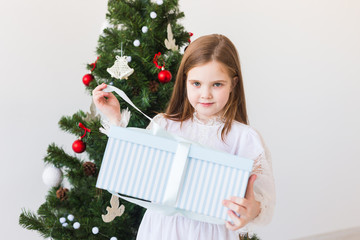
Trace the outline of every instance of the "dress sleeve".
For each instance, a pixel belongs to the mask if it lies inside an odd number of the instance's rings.
[[[123,127],[127,127],[128,124],[131,116],[131,113],[128,108],[121,110],[121,119],[119,123],[115,126]],[[107,135],[111,124],[109,120],[102,115],[101,114],[101,119],[100,119],[102,127],[102,128],[98,129],[101,130],[99,131]]]
[[[275,194],[275,187],[272,167],[272,163],[270,153],[260,135],[254,130],[250,129],[247,137],[249,142],[253,147],[254,160],[253,170],[252,170],[251,174],[256,174],[257,178],[254,183],[254,192],[256,201],[260,202],[261,210],[259,215],[243,229],[239,232],[248,232],[251,234],[256,227],[270,223],[274,212],[276,195]]]
[[[164,113],[159,113],[161,114],[157,114],[153,119],[156,123],[160,125],[162,128],[167,129],[167,125],[168,123],[163,114]],[[146,129],[149,130],[151,130],[153,127],[153,122],[150,122]]]

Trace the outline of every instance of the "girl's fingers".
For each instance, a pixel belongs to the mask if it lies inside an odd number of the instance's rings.
[[[101,91],[97,91],[99,92],[95,92],[93,96],[98,99],[101,98],[106,97],[110,97],[110,93]]]
[[[102,97],[102,92],[94,92],[93,94],[93,98],[95,101],[99,101]]]
[[[226,222],[226,227],[229,229],[234,231],[244,226],[245,226],[246,222],[245,219],[243,219],[237,216],[233,211],[229,210],[228,213],[229,216],[233,222],[234,223]]]
[[[108,96],[108,93],[105,93],[101,91],[96,93],[93,96],[94,103],[97,105],[99,104],[103,104],[108,102],[108,99],[104,98]]]
[[[227,221],[226,224],[226,228],[233,231],[237,230],[236,226]]]
[[[257,176],[258,175],[254,174],[249,177],[248,185],[246,191],[245,198],[247,199],[254,198],[254,183],[257,178]]]
[[[95,88],[94,87],[93,94],[94,94],[99,91],[101,91],[107,87],[108,86],[104,83],[103,83],[99,85]]]
[[[234,202],[239,205],[246,207],[248,207],[248,203],[246,199],[244,198],[233,196],[229,198],[231,199],[230,200]]]
[[[243,206],[237,204],[231,201],[225,200],[225,204],[224,205],[231,210],[232,210],[241,215],[247,214],[246,213],[246,208]]]

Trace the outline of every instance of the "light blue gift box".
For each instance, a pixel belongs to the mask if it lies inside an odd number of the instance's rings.
[[[219,224],[224,224],[224,220],[230,221],[225,207],[221,204],[222,200],[227,199],[231,196],[237,196],[244,197],[250,172],[254,161],[223,152],[207,148],[180,138],[176,139],[154,135],[149,131],[144,129],[113,127],[108,134],[109,138],[97,182],[96,187],[104,189],[127,200],[147,208],[162,212],[168,215],[178,213],[196,220]]]
[[[149,130],[134,128],[124,128],[112,126],[108,134],[109,138],[104,155],[96,186],[98,188],[105,189],[117,196],[151,210],[158,211],[168,215],[180,214],[189,218],[201,221],[218,224],[224,224],[226,220],[231,221],[227,214],[227,209],[221,204],[222,200],[227,199],[231,196],[244,197],[250,173],[253,165],[253,161],[224,152],[214,150],[200,145],[167,132],[135,106],[123,91],[113,86],[106,86],[105,92],[115,92],[123,99],[141,113],[153,123],[153,130]]]

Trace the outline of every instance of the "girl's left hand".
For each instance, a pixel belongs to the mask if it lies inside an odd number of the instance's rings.
[[[231,230],[236,230],[241,228],[251,221],[256,217],[257,217],[260,212],[260,202],[256,201],[254,194],[253,186],[257,176],[252,174],[249,179],[247,188],[245,198],[231,196],[230,200],[223,200],[222,204],[229,209],[228,214],[234,223],[226,222],[226,227]],[[234,212],[235,212],[241,216],[239,218]]]

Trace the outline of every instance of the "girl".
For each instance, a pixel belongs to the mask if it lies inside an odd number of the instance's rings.
[[[221,35],[215,34],[201,37],[191,43],[186,50],[179,67],[171,99],[164,114],[159,114],[153,119],[169,132],[210,147],[236,155],[254,160],[254,167],[249,180],[245,198],[234,196],[223,200],[222,204],[229,209],[228,213],[233,222],[219,225],[196,221],[179,215],[167,216],[148,210],[144,216],[138,232],[137,239],[156,240],[164,239],[169,240],[184,240],[197,239],[202,240],[239,239],[238,233],[252,232],[252,226],[256,224],[266,224],[271,220],[275,203],[274,181],[272,171],[271,161],[259,134],[252,128],[248,124],[244,90],[238,54],[234,45],[229,39]],[[102,92],[107,84],[101,84],[93,90],[93,98],[96,105],[109,119],[112,124],[124,126],[121,116],[119,103],[113,94]],[[152,123],[147,128],[152,129]],[[235,213],[240,214],[239,218]]]

